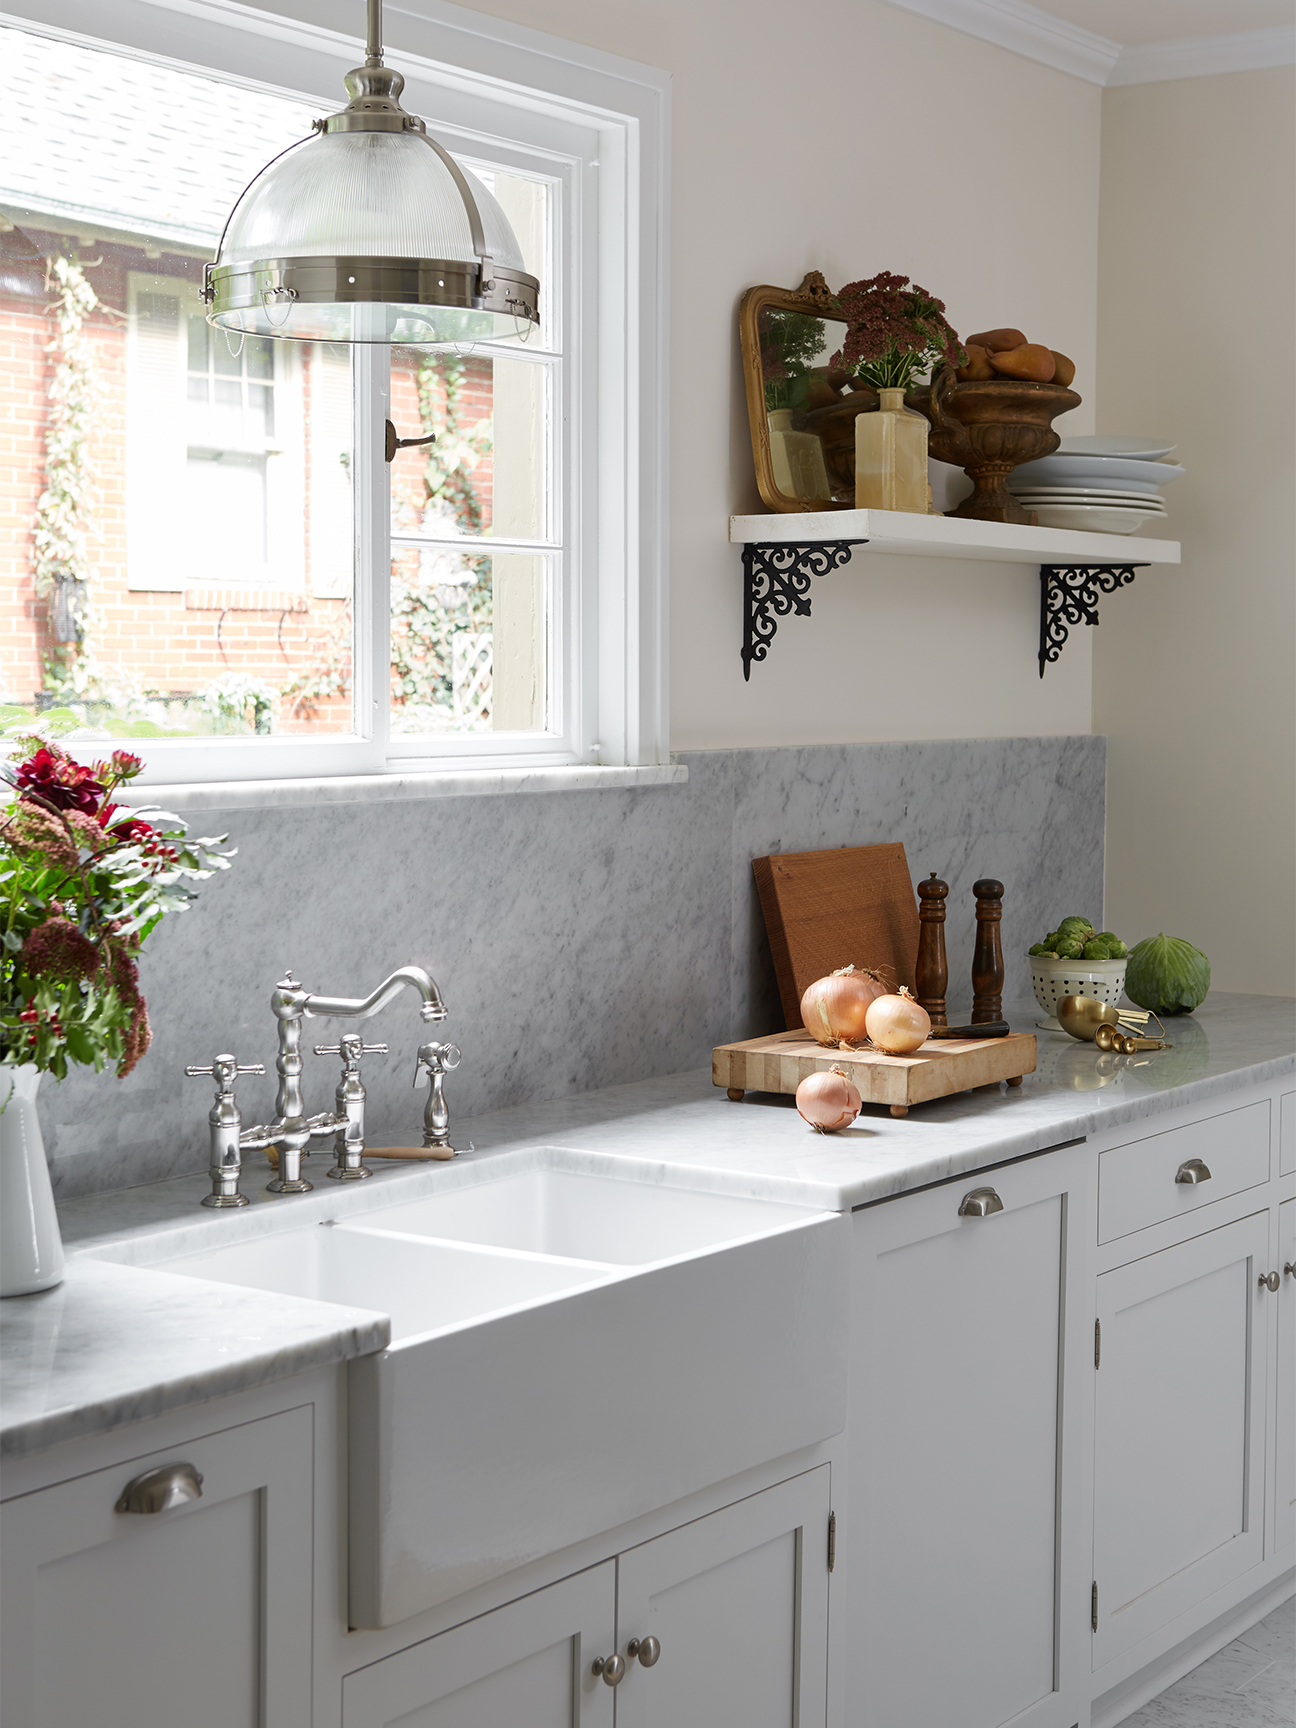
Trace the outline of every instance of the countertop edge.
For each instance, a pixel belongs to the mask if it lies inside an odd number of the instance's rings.
[[[307,1343],[294,1342],[291,1363],[281,1363],[282,1352],[274,1350],[242,1357],[224,1366],[205,1367],[190,1375],[164,1380],[123,1393],[115,1399],[83,1403],[0,1428],[0,1463],[13,1463],[71,1440],[112,1432],[181,1409],[196,1408],[220,1398],[286,1380],[314,1369],[332,1366],[387,1347],[391,1328],[385,1317],[368,1325],[347,1325]]]

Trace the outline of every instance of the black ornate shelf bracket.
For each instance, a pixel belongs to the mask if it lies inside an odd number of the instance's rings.
[[[810,585],[812,578],[834,571],[848,561],[853,547],[868,543],[862,539],[804,545],[745,543],[742,552],[744,575],[744,635],[742,653],[745,680],[749,680],[752,663],[764,660],[777,629],[777,619],[795,614],[808,617],[811,613]]]
[[[1059,659],[1072,627],[1082,624],[1095,626],[1099,623],[1098,601],[1101,594],[1111,593],[1133,581],[1136,569],[1147,568],[1146,564],[1107,565],[1040,565],[1041,591],[1039,673],[1042,680],[1047,665]]]

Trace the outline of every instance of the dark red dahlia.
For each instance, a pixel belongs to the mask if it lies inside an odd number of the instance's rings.
[[[105,792],[105,786],[94,777],[93,772],[56,749],[41,747],[28,761],[17,767],[14,782],[20,792],[40,798],[46,806],[61,810],[76,810],[92,816],[96,815]]]

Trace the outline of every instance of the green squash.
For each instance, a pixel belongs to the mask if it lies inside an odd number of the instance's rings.
[[[1209,991],[1211,974],[1207,956],[1185,940],[1166,937],[1163,933],[1140,942],[1130,951],[1125,984],[1126,995],[1139,1006],[1163,1017],[1192,1012],[1205,998]]]

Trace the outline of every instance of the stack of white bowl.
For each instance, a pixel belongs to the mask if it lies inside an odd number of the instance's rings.
[[[1124,535],[1132,534],[1166,516],[1166,506],[1160,495],[1161,488],[1186,473],[1184,468],[1161,460],[1176,447],[1148,437],[1095,435],[1064,439],[1055,454],[1017,467],[1009,478],[1008,486],[1024,508],[1035,513],[1040,526]]]

